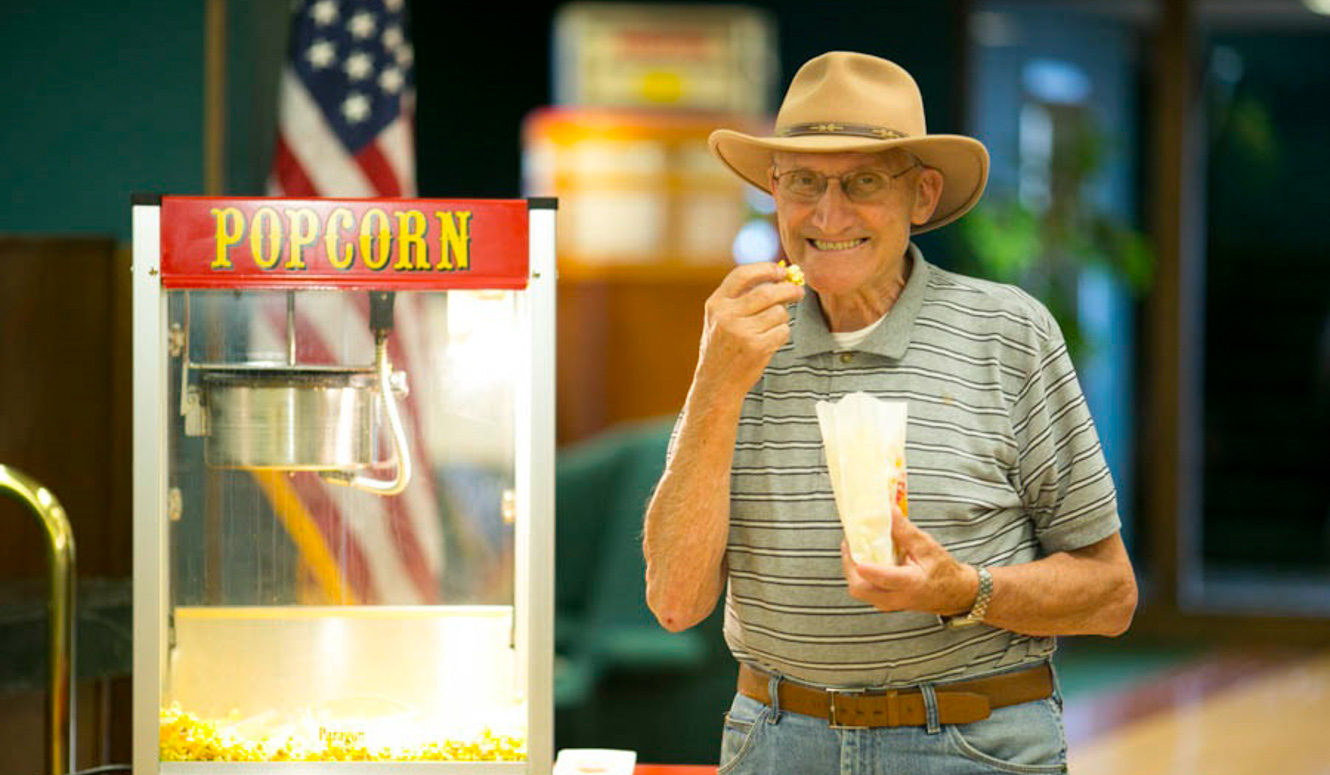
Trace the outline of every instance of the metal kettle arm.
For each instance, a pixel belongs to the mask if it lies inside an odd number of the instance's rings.
[[[392,395],[391,366],[388,359],[386,337],[377,336],[375,346],[375,358],[380,394],[389,423],[395,451],[396,475],[391,479],[383,479],[345,471],[328,471],[321,474],[324,479],[333,483],[357,488],[380,495],[397,495],[405,489],[412,475],[412,458],[396,399]]]

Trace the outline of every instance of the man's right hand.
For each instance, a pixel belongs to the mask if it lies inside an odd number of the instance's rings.
[[[708,390],[735,390],[742,396],[756,383],[771,357],[790,337],[790,327],[786,305],[799,301],[804,296],[804,287],[785,281],[785,270],[776,264],[765,262],[738,266],[730,272],[706,302],[703,331],[695,383]]]

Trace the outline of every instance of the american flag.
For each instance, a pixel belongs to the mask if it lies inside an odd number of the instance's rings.
[[[407,197],[416,195],[413,120],[412,49],[407,31],[404,0],[301,0],[293,15],[288,58],[281,77],[278,130],[267,193],[283,197]],[[342,602],[404,604],[436,602],[440,595],[444,558],[439,502],[424,442],[420,405],[429,390],[412,376],[411,362],[428,363],[424,326],[426,301],[417,294],[398,294],[389,349],[394,370],[407,371],[411,398],[399,401],[416,466],[407,490],[396,496],[382,496],[327,483],[312,473],[259,475],[259,482],[296,545],[312,583],[305,598]],[[372,361],[373,348],[364,293],[303,294],[296,304],[297,357],[300,363],[346,363],[348,358]],[[281,352],[286,328],[285,312],[275,307],[260,315],[252,333],[252,346],[260,353]]]
[[[302,0],[293,20],[289,56],[282,75],[278,134],[269,189],[276,196],[398,197],[416,194],[413,131],[414,98],[412,74],[413,51],[407,35],[404,0]]]

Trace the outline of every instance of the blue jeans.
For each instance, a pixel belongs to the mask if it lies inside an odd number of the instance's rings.
[[[1066,773],[1066,745],[1062,719],[1062,700],[1056,686],[1052,698],[995,709],[989,718],[968,724],[866,729],[832,729],[826,720],[784,711],[737,693],[724,722],[719,775],[959,775],[998,773]],[[922,689],[929,720],[937,719],[934,687],[925,685]],[[777,696],[774,684],[769,694]]]

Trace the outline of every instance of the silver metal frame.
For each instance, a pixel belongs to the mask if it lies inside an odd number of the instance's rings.
[[[387,774],[550,775],[553,767],[553,633],[555,306],[555,209],[543,206],[529,210],[529,286],[517,296],[521,343],[521,369],[516,392],[516,589],[514,633],[518,680],[525,683],[528,720],[526,762],[336,762],[288,763],[160,762],[158,737],[169,597],[166,546],[168,500],[166,474],[168,414],[166,384],[167,306],[160,280],[160,205],[137,205],[133,207],[134,589],[133,763],[135,775],[326,775],[330,773]]]
[[[528,631],[519,634],[518,644],[526,643],[528,730],[528,762],[532,775],[548,775],[552,770],[554,758],[553,734],[554,572],[554,500],[556,300],[555,208],[529,210],[530,280],[524,299],[522,324],[525,334],[524,379],[519,380],[522,391],[517,422],[519,444],[517,550],[518,590],[525,590],[525,605],[518,599],[519,622],[525,622]],[[530,429],[525,456],[521,442],[525,429]],[[522,460],[531,461],[524,473]]]
[[[167,417],[165,325],[166,307],[160,281],[160,205],[134,205],[133,210],[132,316],[133,324],[133,485],[134,551],[133,760],[135,772],[144,775],[158,772],[159,748],[158,733],[168,598],[165,548],[166,514],[166,441]]]

